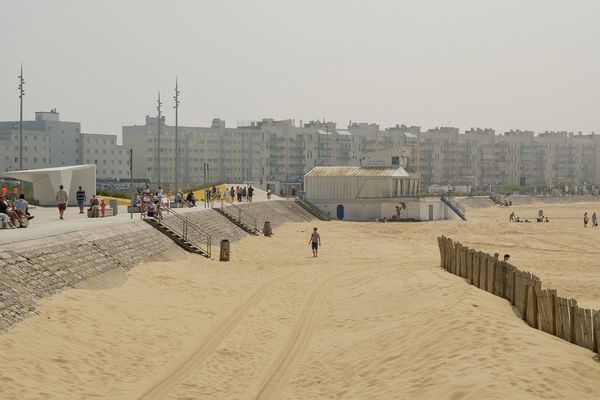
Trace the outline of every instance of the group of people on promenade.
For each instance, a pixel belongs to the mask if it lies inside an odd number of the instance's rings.
[[[76,199],[79,210],[79,214],[84,214],[86,205],[89,206],[88,211],[90,217],[106,217],[106,210],[108,205],[104,198],[98,198],[94,193],[88,201],[86,193],[82,186],[78,186],[78,189],[76,193]],[[63,185],[60,185],[55,197],[59,214],[59,219],[64,220],[64,214],[67,208],[69,197]]]
[[[141,214],[148,217],[153,218],[158,221],[162,220],[163,217],[162,210],[164,202],[169,199],[165,195],[161,186],[156,191],[151,191],[147,185],[142,191],[136,191],[132,200],[132,206],[138,207]]]
[[[28,226],[29,220],[35,218],[29,212],[29,205],[25,198],[25,194],[16,192],[16,196],[16,200],[13,200],[15,197],[7,198],[4,193],[0,193],[0,219],[3,223],[3,227],[12,229],[20,227],[24,228]]]

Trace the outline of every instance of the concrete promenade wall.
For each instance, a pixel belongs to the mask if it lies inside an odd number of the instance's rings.
[[[57,224],[54,218],[47,223],[54,229],[41,229],[37,231],[28,229],[5,232],[4,240],[10,238],[13,233],[34,235],[34,239],[19,238],[13,241],[2,243],[0,249],[0,333],[14,324],[36,313],[38,300],[97,275],[115,269],[128,270],[140,262],[152,259],[160,259],[162,254],[168,250],[179,248],[171,239],[139,218],[129,219],[129,215],[121,215],[107,220],[105,225],[96,225],[105,221],[85,218],[68,226]],[[260,229],[266,219],[275,227],[287,222],[312,220],[312,216],[292,202],[272,200],[267,202],[243,203],[239,205],[259,219]],[[221,239],[236,241],[246,237],[246,233],[213,209],[186,209],[181,213],[211,234],[213,246],[217,247]],[[69,232],[65,229],[75,229]]]
[[[126,271],[141,261],[153,258],[176,246],[170,239],[143,221],[137,220],[130,223],[107,227],[101,227],[6,244],[0,249],[0,332],[36,312],[37,300],[49,296],[62,289],[104,272],[118,268]]]

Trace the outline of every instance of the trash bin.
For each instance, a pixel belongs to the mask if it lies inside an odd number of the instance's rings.
[[[264,236],[269,237],[273,236],[272,235],[272,229],[271,225],[269,221],[265,221],[264,223],[263,230]]]
[[[227,239],[223,239],[220,243],[220,261],[229,261],[230,257],[230,241]]]
[[[111,207],[113,211],[113,215],[116,216],[118,213],[118,203],[116,199],[111,199],[110,202],[110,209]]]

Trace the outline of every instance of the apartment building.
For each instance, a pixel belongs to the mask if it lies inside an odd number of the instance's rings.
[[[129,161],[129,151],[123,146],[117,144],[117,136],[109,134],[98,134],[82,133],[80,140],[80,152],[82,164],[96,164],[96,173],[98,179],[109,180],[125,180],[130,178]]]
[[[30,169],[80,164],[79,144],[80,140],[80,123],[60,121],[58,112],[54,109],[48,112],[36,112],[34,121],[23,121],[23,169]],[[3,149],[0,158],[0,170],[5,171],[20,170],[19,149],[19,121],[13,121],[0,122],[0,145]]]
[[[563,185],[567,186],[600,185],[600,136],[548,131],[535,135],[533,131],[512,130],[499,135],[492,129],[470,129],[462,133],[456,127],[439,127],[423,131],[417,126],[397,125],[383,130],[378,124],[350,122],[345,129],[338,128],[336,123],[316,120],[297,124],[292,119],[280,120],[266,119],[240,124],[235,128],[226,127],[225,121],[215,118],[209,127],[179,127],[177,153],[175,143],[175,127],[166,124],[163,117],[160,122],[160,138],[158,134],[158,118],[147,116],[144,125],[122,126],[123,145],[118,145],[116,135],[81,133],[81,123],[61,121],[56,110],[36,112],[34,121],[23,121],[23,169],[91,163],[97,164],[97,178],[106,180],[129,179],[129,149],[133,149],[133,177],[172,189],[175,179],[176,158],[180,188],[187,188],[218,181],[263,183],[270,182],[301,182],[305,174],[315,166],[358,166],[363,158],[386,151],[408,151],[406,171],[420,174],[422,188],[432,184],[470,185],[480,188],[495,188],[507,184],[527,186]],[[19,131],[18,121],[0,122],[0,171],[13,171],[19,169]]]
[[[260,179],[261,169],[261,161],[260,152],[262,145],[260,130],[254,127],[226,128],[225,122],[217,118],[213,120],[210,127],[178,127],[177,138],[178,146],[175,146],[175,127],[167,125],[162,117],[160,123],[160,138],[159,133],[158,118],[147,116],[144,125],[122,126],[123,146],[128,149],[133,147],[133,177],[155,183],[161,182],[166,188],[175,181],[176,156],[179,183],[185,188],[218,181],[254,181]]]

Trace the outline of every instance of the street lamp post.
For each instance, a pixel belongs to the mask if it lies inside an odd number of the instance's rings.
[[[174,174],[175,174],[174,178],[175,182],[175,193],[177,196],[178,190],[178,182],[179,156],[178,127],[178,107],[180,103],[179,98],[180,91],[178,89],[178,83],[176,78],[175,94],[174,98],[175,102],[175,149],[175,170]]]
[[[158,154],[157,159],[157,167],[158,171],[157,180],[158,187],[161,187],[161,164],[160,166],[161,152],[161,115],[162,115],[161,108],[160,91],[158,92],[157,107],[157,120],[158,124],[157,139],[157,150]]]
[[[19,134],[19,169],[23,171],[23,96],[25,95],[24,90],[24,85],[25,83],[23,75],[23,67],[21,63],[21,69],[19,77],[19,83],[18,90],[19,88],[20,107],[20,111]],[[20,188],[22,194],[23,192],[23,180],[20,180]]]

